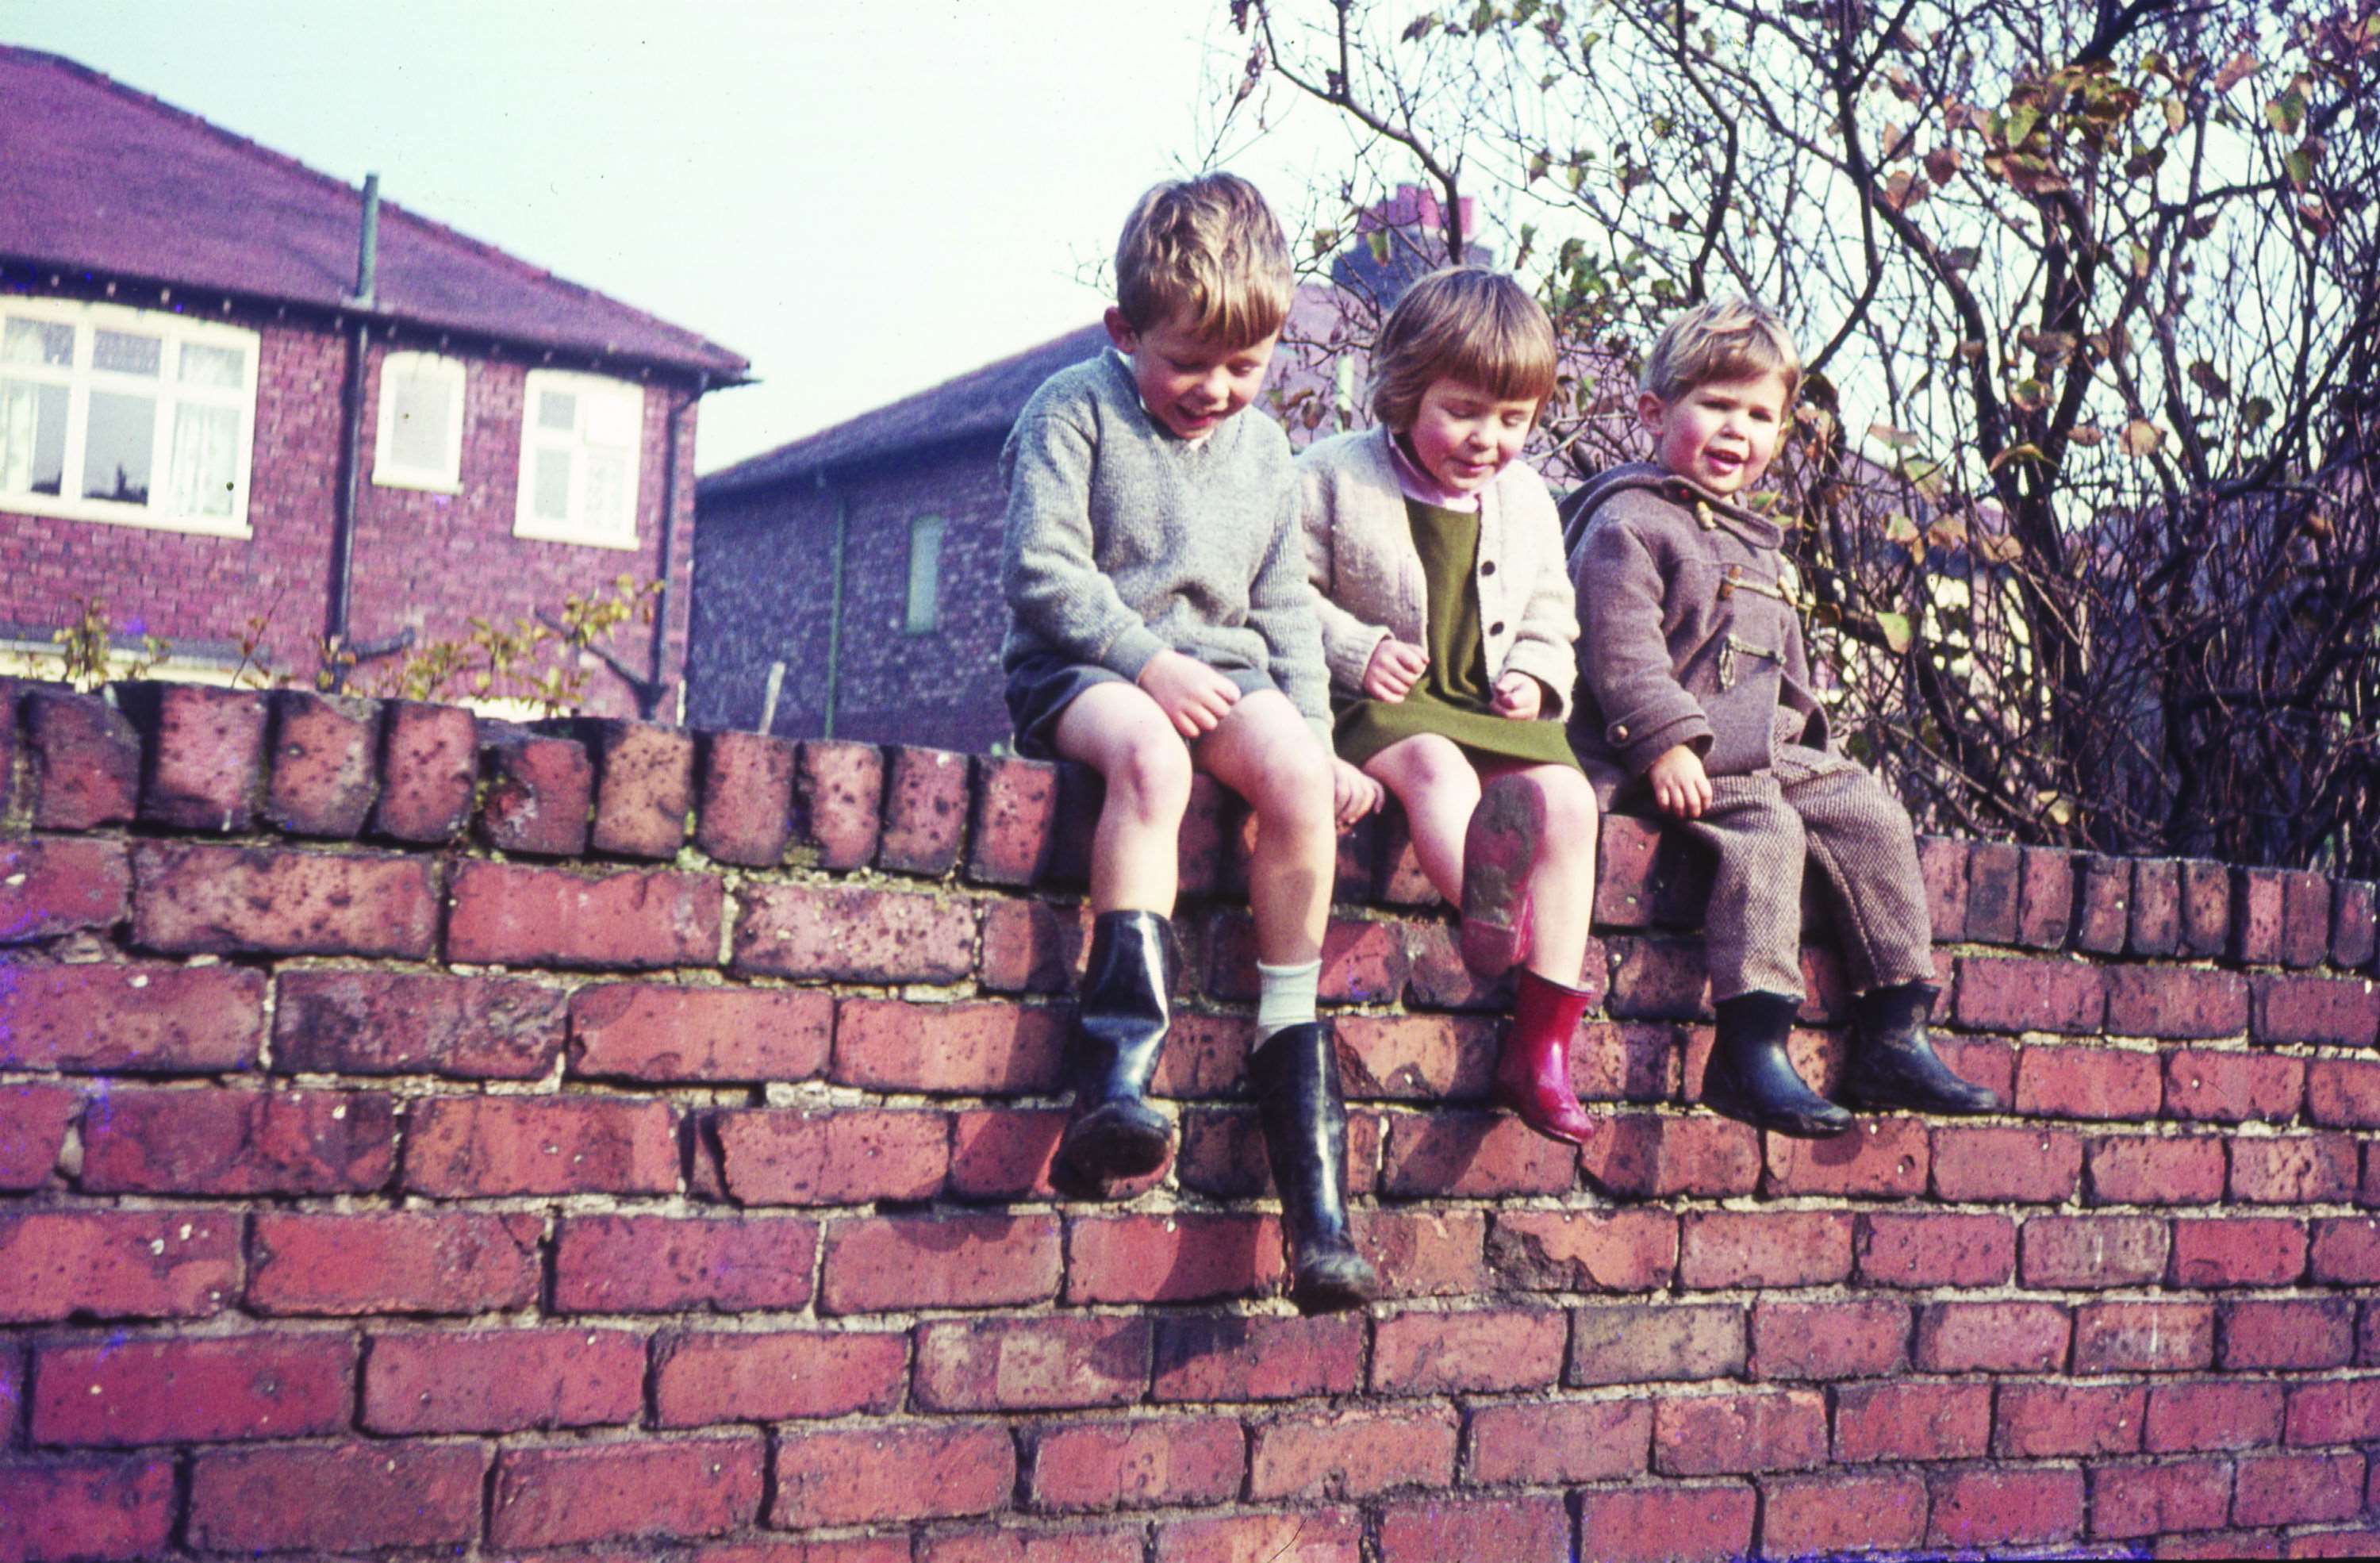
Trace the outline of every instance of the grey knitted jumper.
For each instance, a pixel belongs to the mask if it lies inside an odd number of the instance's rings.
[[[1008,491],[1002,579],[1013,623],[1002,651],[1006,665],[1045,649],[1134,679],[1159,651],[1172,648],[1220,670],[1265,671],[1329,745],[1328,681],[1297,512],[1297,490],[1287,439],[1272,420],[1252,410],[1226,419],[1200,442],[1185,442],[1157,426],[1141,404],[1129,367],[1111,351],[1051,375],[1023,408],[1001,454]]]

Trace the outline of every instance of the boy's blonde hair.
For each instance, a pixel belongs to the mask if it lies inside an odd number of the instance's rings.
[[[1697,387],[1712,382],[1751,379],[1773,370],[1782,372],[1786,381],[1785,404],[1790,406],[1797,393],[1803,368],[1799,352],[1779,318],[1768,308],[1745,297],[1695,305],[1670,321],[1655,340],[1640,376],[1640,389],[1670,404]]]
[[[1118,307],[1136,333],[1180,321],[1196,336],[1228,350],[1245,348],[1279,332],[1287,317],[1294,290],[1292,268],[1282,230],[1260,194],[1246,180],[1220,172],[1152,187],[1136,203],[1120,236],[1115,262]]]
[[[1552,325],[1543,308],[1509,275],[1475,265],[1439,268],[1415,282],[1398,300],[1385,321],[1372,357],[1371,407],[1377,418],[1395,431],[1408,430],[1415,420],[1423,395],[1436,380],[1450,377],[1474,386],[1499,400],[1530,400],[1541,404],[1553,393],[1557,373],[1557,347]]]

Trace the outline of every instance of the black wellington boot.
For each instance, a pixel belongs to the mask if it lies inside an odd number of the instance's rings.
[[[1900,1108],[1941,1114],[1978,1113],[2000,1110],[2002,1104],[1994,1091],[1963,1080],[1938,1058],[1931,1047],[1926,1024],[1938,991],[1929,984],[1915,982],[1870,990],[1853,998],[1855,1040],[1840,1094],[1852,1104],[1870,1108]]]
[[[1301,1313],[1315,1314],[1360,1306],[1377,1294],[1379,1278],[1352,1242],[1344,1200],[1346,1145],[1345,1109],[1330,1035],[1318,1022],[1287,1027],[1260,1045],[1250,1057],[1249,1070],[1272,1174],[1279,1193],[1293,1273],[1291,1297]]]
[[[1162,1167],[1170,1148],[1172,1124],[1145,1099],[1169,1026],[1171,996],[1179,957],[1169,919],[1148,911],[1115,911],[1097,915],[1077,1006],[1068,1035],[1067,1070],[1074,1090],[1073,1115],[1063,1133],[1058,1154],[1059,1170],[1079,1185],[1139,1176]]]
[[[1853,1127],[1852,1114],[1811,1090],[1791,1064],[1786,1045],[1799,1000],[1781,995],[1755,991],[1717,1003],[1716,1042],[1704,1077],[1703,1104],[1726,1116],[1793,1137],[1824,1138],[1843,1133]]]

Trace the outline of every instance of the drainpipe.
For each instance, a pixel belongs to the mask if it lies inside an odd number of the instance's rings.
[[[671,590],[681,424],[684,412],[708,392],[709,373],[699,370],[694,395],[672,407],[667,421],[662,511],[660,532],[660,591],[656,594],[650,678],[638,692],[640,717],[652,721],[665,683],[666,648],[672,594]]]
[[[346,426],[336,490],[332,567],[326,619],[326,636],[334,649],[345,648],[348,637],[355,522],[358,503],[370,331],[369,312],[375,309],[379,213],[379,175],[368,172],[363,185],[361,227],[355,296],[347,302],[360,311],[353,328],[346,394]],[[334,664],[334,677],[343,683],[344,670]]]
[[[833,739],[839,690],[841,631],[844,607],[846,539],[849,516],[848,497],[838,493],[835,503],[832,549],[831,605],[827,658],[828,663],[823,715],[822,737]],[[822,492],[826,487],[825,469],[820,468],[816,484]]]

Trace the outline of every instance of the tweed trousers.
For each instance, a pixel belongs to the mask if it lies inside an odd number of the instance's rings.
[[[1714,1001],[1757,991],[1798,998],[1804,996],[1799,955],[1804,863],[1815,863],[1828,887],[1853,991],[1935,979],[1929,913],[1912,822],[1903,806],[1863,769],[1845,757],[1796,744],[1778,743],[1770,770],[1711,778],[1713,803],[1700,818],[1679,822],[1717,851],[1717,868],[1706,919],[1706,958]]]

